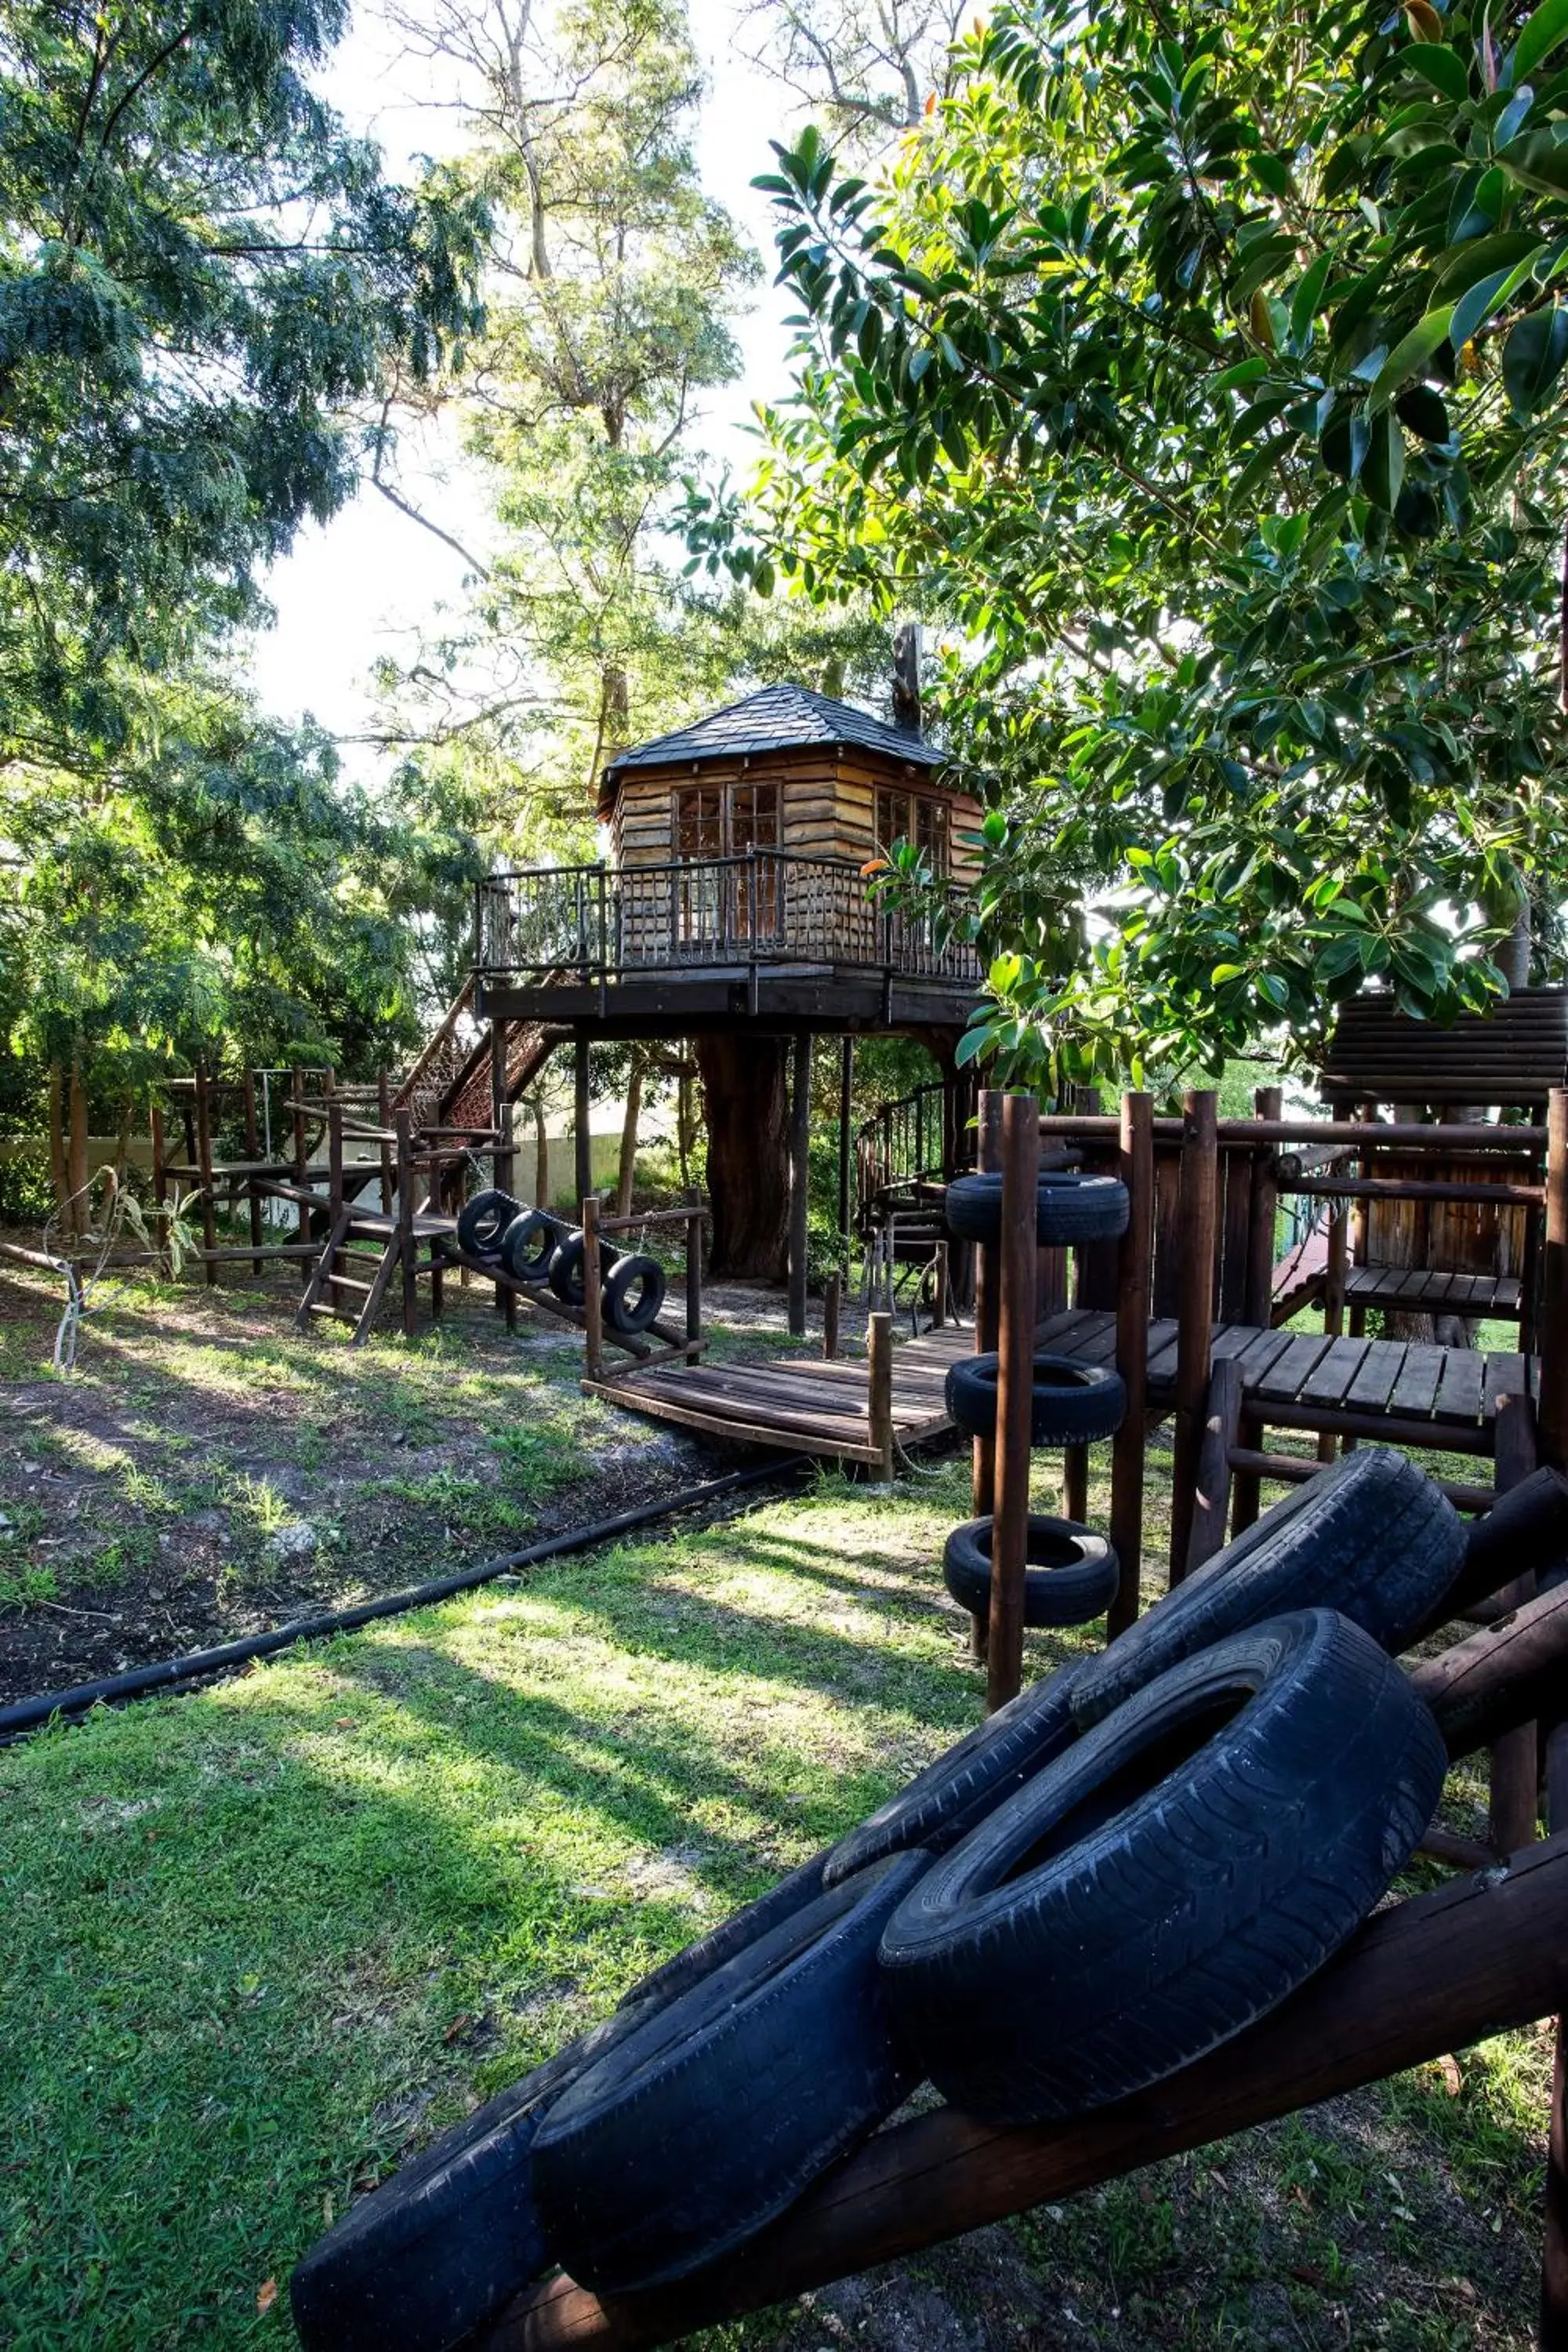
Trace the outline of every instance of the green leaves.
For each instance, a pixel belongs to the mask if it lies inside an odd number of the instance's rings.
[[[1456,104],[1462,104],[1468,96],[1469,77],[1468,68],[1456,51],[1446,46],[1416,41],[1400,52],[1400,61],[1419,74],[1443,95]]]
[[[1395,415],[1386,411],[1373,423],[1368,448],[1359,472],[1360,484],[1375,506],[1390,515],[1398,504],[1405,476],[1405,454],[1403,434]]]
[[[1422,373],[1436,353],[1449,337],[1452,316],[1451,305],[1429,311],[1393,351],[1372,384],[1368,401],[1369,413],[1375,416],[1384,408],[1396,392],[1412,377]]]
[[[1515,323],[1504,345],[1501,366],[1505,390],[1516,414],[1527,417],[1542,405],[1568,360],[1568,310],[1556,304],[1532,313]]]
[[[1516,88],[1523,84],[1551,52],[1568,37],[1568,0],[1544,0],[1524,25],[1510,58],[1510,84]]]

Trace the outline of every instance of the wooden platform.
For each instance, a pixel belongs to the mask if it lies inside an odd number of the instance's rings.
[[[869,1427],[868,1368],[865,1359],[776,1358],[721,1364],[665,1365],[642,1374],[632,1369],[610,1381],[583,1382],[584,1390],[630,1410],[720,1439],[876,1465],[879,1459]],[[903,1445],[940,1433],[949,1426],[943,1398],[944,1379],[952,1361],[973,1351],[973,1332],[952,1329],[895,1344],[892,1356],[892,1414],[895,1441]]]
[[[1347,1306],[1388,1307],[1407,1313],[1436,1313],[1479,1318],[1521,1319],[1522,1285],[1519,1277],[1436,1272],[1384,1265],[1357,1265],[1346,1270],[1345,1297]]]

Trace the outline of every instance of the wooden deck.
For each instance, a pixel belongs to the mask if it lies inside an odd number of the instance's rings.
[[[582,1382],[584,1391],[626,1408],[720,1439],[876,1465],[881,1457],[870,1436],[868,1366],[864,1358],[833,1360],[777,1357],[742,1362],[665,1365],[644,1373],[631,1369],[611,1380]],[[950,1364],[973,1351],[973,1332],[949,1328],[895,1345],[892,1354],[892,1419],[895,1442],[901,1446],[940,1433],[949,1426],[942,1391]]]

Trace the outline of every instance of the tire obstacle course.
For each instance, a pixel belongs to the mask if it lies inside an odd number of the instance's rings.
[[[1021,1689],[1033,1413],[1037,1113],[1031,1098],[1010,1098],[1002,1124],[1002,1218],[991,1284],[998,1355],[994,1434],[976,1437],[977,1473],[992,1479],[987,1720],[847,1837],[633,1990],[615,2017],[456,2128],[328,2233],[294,2274],[295,2318],[305,2345],[439,2352],[466,2339],[494,2352],[653,2346],[1415,2063],[1561,2006],[1568,1986],[1568,1825],[1553,1770],[1552,1838],[1472,1879],[1372,1914],[1427,1831],[1448,1763],[1561,1711],[1568,1667],[1568,1584],[1543,1591],[1410,1670],[1396,1654],[1521,1580],[1568,1570],[1568,1478],[1544,1469],[1519,1483],[1468,1532],[1438,1486],[1386,1446],[1348,1454],[1239,1533],[1104,1651]],[[1552,2173],[1542,2347],[1568,2346],[1562,2176]],[[903,2123],[888,2120],[921,2079],[948,2104]]]

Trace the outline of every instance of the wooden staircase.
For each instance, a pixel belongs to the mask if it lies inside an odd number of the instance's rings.
[[[402,1240],[395,1219],[344,1208],[336,1219],[302,1295],[296,1318],[301,1328],[308,1328],[311,1316],[329,1316],[353,1324],[353,1344],[361,1344],[373,1328],[393,1274],[401,1258]],[[355,1246],[370,1240],[380,1244],[375,1251]]]

